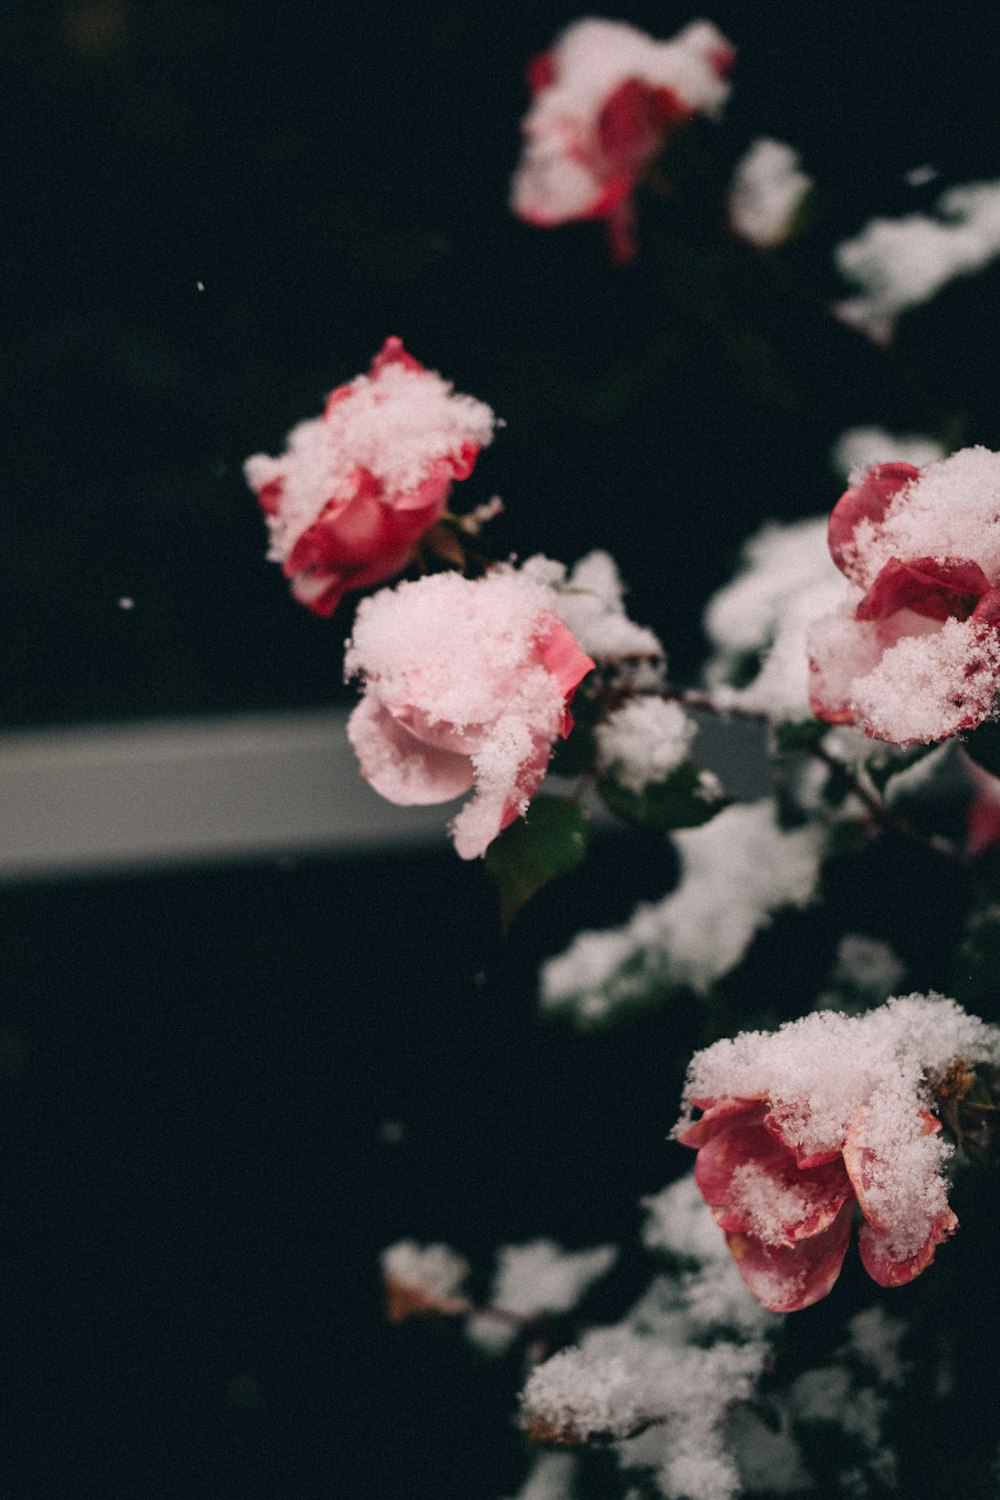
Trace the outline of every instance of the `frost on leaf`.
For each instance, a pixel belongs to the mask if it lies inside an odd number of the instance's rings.
[[[814,827],[783,831],[774,822],[771,801],[725,808],[710,824],[673,835],[682,862],[679,886],[661,902],[641,905],[624,928],[579,934],[566,952],[546,962],[541,973],[541,1002],[546,1011],[565,1010],[582,1023],[601,1023],[616,1012],[646,1003],[659,991],[685,986],[703,994],[742,959],[755,935],[784,906],[805,906],[813,897],[818,873],[819,833]]]
[[[760,248],[769,248],[782,244],[791,234],[804,199],[814,185],[812,179],[800,169],[800,154],[787,144],[768,138],[759,138],[753,142],[736,166],[729,197],[730,225],[735,235]]]
[[[381,1260],[387,1315],[390,1321],[398,1322],[417,1314],[434,1312],[451,1315],[465,1312],[469,1306],[462,1292],[463,1285],[470,1272],[470,1266],[462,1256],[443,1243],[423,1247],[411,1240],[401,1240],[382,1251]]]
[[[522,1396],[522,1422],[537,1441],[574,1445],[596,1438],[615,1441],[619,1463],[625,1472],[654,1473],[657,1493],[679,1500],[726,1500],[739,1493],[739,1465],[726,1444],[725,1423],[735,1404],[750,1399],[768,1354],[767,1335],[778,1322],[755,1303],[697,1220],[714,1226],[690,1179],[672,1185],[648,1204],[654,1223],[647,1242],[661,1245],[665,1234],[685,1266],[674,1275],[659,1274],[621,1323],[589,1332],[577,1347],[560,1352],[534,1370]]]
[[[506,1319],[484,1315],[472,1316],[467,1323],[467,1336],[488,1353],[501,1353],[512,1342],[518,1330],[518,1320],[522,1323],[544,1314],[567,1313],[580,1302],[592,1284],[609,1271],[617,1258],[617,1248],[611,1245],[578,1251],[566,1251],[551,1240],[542,1238],[522,1245],[502,1246],[498,1252],[498,1264],[488,1301],[490,1306],[512,1316]]]
[[[904,310],[928,301],[954,278],[981,270],[1000,253],[1000,182],[984,182],[950,188],[939,198],[934,216],[915,213],[899,219],[875,218],[858,235],[836,247],[836,264],[842,275],[857,287],[860,294],[837,305],[838,315],[880,343],[891,340],[897,319]]]
[[[737,707],[763,713],[777,720],[811,720],[807,639],[810,628],[842,603],[847,589],[828,555],[826,517],[786,524],[768,523],[745,545],[741,569],[733,580],[713,597],[705,614],[705,628],[714,649],[706,669],[706,680],[719,707]]]

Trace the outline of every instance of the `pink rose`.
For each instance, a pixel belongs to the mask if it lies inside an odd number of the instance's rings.
[[[723,79],[734,59],[733,49],[710,22],[693,22],[669,42],[660,43],[625,23],[587,18],[563,31],[551,51],[532,61],[527,78],[535,99],[523,123],[526,150],[513,180],[512,208],[526,222],[546,228],[574,220],[605,219],[608,225],[613,254],[621,263],[635,254],[632,194],[638,181],[676,128],[699,113],[715,113],[727,97],[728,88]]]
[[[864,1216],[858,1246],[867,1273],[882,1287],[898,1286],[912,1280],[930,1264],[937,1245],[957,1228],[957,1219],[945,1202],[939,1206],[940,1182],[932,1181],[932,1211],[923,1217],[918,1235],[900,1238],[876,1191],[884,1172],[878,1149],[867,1139],[865,1110],[860,1110],[847,1125],[838,1144],[821,1150],[802,1150],[798,1128],[802,1121],[784,1122],[765,1096],[708,1098],[690,1101],[705,1113],[676,1139],[698,1151],[695,1174],[698,1186],[723,1232],[743,1281],[764,1305],[777,1312],[797,1311],[828,1295],[839,1275],[850,1236],[856,1205]],[[937,1133],[941,1125],[926,1109],[919,1110],[919,1135]]]
[[[1000,456],[975,447],[921,470],[907,463],[877,464],[836,503],[828,527],[832,559],[854,586],[846,606],[814,627],[810,639],[810,700],[813,713],[824,722],[855,724],[874,737],[902,744],[938,741],[974,727],[993,713],[1000,677],[1000,511],[996,499],[1000,477]]]
[[[364,588],[399,573],[413,557],[419,538],[439,519],[446,506],[453,481],[469,476],[481,448],[492,440],[494,416],[488,407],[470,397],[453,394],[453,387],[408,354],[398,338],[388,338],[368,372],[330,393],[322,417],[301,423],[290,432],[286,452],[277,459],[259,453],[246,460],[244,473],[264,512],[270,535],[269,558],[281,563],[295,597],[319,615],[330,615],[345,592]]]
[[[578,683],[593,666],[557,613],[554,590],[526,573],[503,566],[474,581],[449,571],[380,591],[360,604],[345,663],[346,674],[364,679],[364,696],[349,719],[348,733],[364,776],[386,799],[402,805],[440,803],[475,790],[452,824],[456,850],[466,860],[482,854],[495,836],[525,810],[544,777],[555,740],[573,727],[568,706]]]

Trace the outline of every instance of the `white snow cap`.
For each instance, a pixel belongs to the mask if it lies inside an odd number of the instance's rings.
[[[543,1313],[566,1313],[579,1302],[593,1283],[610,1270],[619,1253],[615,1245],[568,1252],[551,1240],[542,1238],[525,1244],[503,1246],[498,1253],[498,1267],[490,1296],[490,1305],[523,1318],[531,1318]],[[499,1353],[509,1345],[516,1333],[516,1327],[499,1319],[483,1315],[470,1318],[466,1330],[471,1340],[492,1353]]]
[[[383,1275],[405,1289],[422,1294],[431,1301],[449,1302],[460,1295],[462,1284],[470,1273],[469,1262],[445,1243],[422,1246],[409,1238],[388,1246],[382,1253],[380,1259]]]
[[[616,710],[596,730],[598,771],[613,772],[619,784],[639,795],[649,784],[663,783],[686,758],[692,741],[697,733],[697,726],[677,702],[666,702],[659,697],[641,696],[632,699]]]
[[[781,244],[789,235],[795,214],[805,195],[813,186],[813,180],[800,169],[800,156],[790,145],[768,138],[760,138],[754,141],[737,164],[730,190],[729,209],[731,226],[735,235],[759,247],[768,248]]]
[[[838,246],[834,256],[842,274],[861,288],[862,295],[837,305],[837,314],[881,343],[890,340],[898,315],[908,308],[929,300],[953,278],[983,269],[1000,251],[1000,181],[970,184],[952,188],[939,197],[935,217],[917,213],[895,220],[877,218],[856,236]]]
[[[544,1009],[570,1008],[583,1021],[601,1020],[620,1006],[642,999],[659,983],[685,984],[702,994],[742,959],[754,935],[781,906],[805,906],[812,897],[817,878],[820,833],[815,826],[784,831],[777,827],[770,798],[753,804],[730,806],[704,826],[673,834],[683,869],[678,887],[658,904],[642,904],[624,927],[603,932],[582,932],[564,953],[545,962],[541,974],[541,1002]]]
[[[538,641],[555,630],[566,637],[553,590],[535,575],[502,566],[473,582],[449,571],[383,590],[361,602],[345,659],[345,674],[363,676],[367,694],[351,716],[348,732],[368,781],[388,799],[404,804],[442,802],[475,787],[475,795],[454,820],[455,846],[463,858],[478,856],[499,831],[504,811],[511,803],[522,811],[543,777],[551,746],[561,730],[567,695],[556,674],[542,662]],[[576,682],[590,663],[567,637],[565,654],[575,652]]]
[[[803,720],[813,717],[809,708],[807,635],[812,626],[842,603],[848,588],[831,559],[827,543],[827,519],[823,517],[784,524],[769,522],[745,544],[741,569],[731,583],[714,595],[705,614],[705,627],[716,653],[706,666],[706,678],[719,707],[742,707],[780,719]],[[759,672],[747,686],[736,690],[727,681],[741,659],[752,652],[764,656]]]
[[[496,417],[488,406],[470,396],[458,394],[437,372],[394,361],[382,365],[374,375],[360,375],[337,391],[322,417],[297,424],[288,435],[286,452],[280,459],[257,453],[243,467],[248,484],[258,492],[274,480],[283,480],[280,507],[266,516],[270,532],[270,559],[283,563],[300,535],[318,518],[330,501],[349,501],[355,493],[359,468],[368,470],[381,483],[387,498],[412,493],[444,457],[459,458],[465,445],[487,446],[492,440]]]
[[[925,1128],[934,1088],[942,1083],[957,1060],[965,1064],[1000,1061],[1000,1031],[967,1014],[957,1003],[938,994],[912,994],[855,1017],[830,1011],[814,1012],[771,1033],[751,1032],[718,1042],[696,1054],[690,1063],[683,1099],[685,1112],[674,1133],[686,1129],[694,1101],[765,1098],[786,1142],[806,1156],[842,1151],[850,1129],[856,1132],[865,1147],[871,1179],[866,1215],[886,1225],[894,1256],[901,1260],[926,1243],[929,1224],[948,1207],[942,1171],[952,1148]],[[775,1203],[774,1237],[782,1206]]]
[[[881,522],[863,519],[855,527],[850,545],[845,548],[845,564],[854,582],[867,590],[883,566],[892,558],[963,558],[977,562],[995,587],[1000,581],[1000,454],[976,445],[927,466],[922,473],[894,495]]]
[[[663,647],[652,630],[631,622],[624,608],[625,590],[616,563],[609,553],[596,549],[580,560],[569,573],[563,565],[540,556],[529,558],[522,569],[525,574],[548,584],[556,590],[556,606],[562,618],[582,648],[602,666],[622,663],[628,658],[652,658],[660,665],[664,657]]]

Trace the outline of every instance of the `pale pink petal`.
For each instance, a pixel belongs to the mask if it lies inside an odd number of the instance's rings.
[[[752,1237],[738,1233],[727,1235],[728,1245],[740,1275],[751,1292],[768,1308],[781,1314],[801,1310],[828,1295],[839,1276],[850,1237],[854,1207],[854,1199],[849,1197],[825,1232],[800,1241],[792,1246],[769,1246]]]
[[[425,805],[448,801],[467,792],[473,784],[473,769],[470,757],[429,746],[410,733],[370,691],[355,708],[348,722],[348,737],[358,757],[362,776],[386,799],[400,805]]]

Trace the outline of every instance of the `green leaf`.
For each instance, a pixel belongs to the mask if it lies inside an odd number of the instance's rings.
[[[866,769],[871,780],[879,794],[883,794],[892,777],[916,764],[926,756],[940,747],[935,744],[923,744],[904,749],[885,745],[866,759]]]
[[[784,755],[807,751],[820,742],[830,729],[830,725],[815,719],[802,721],[778,720],[772,725],[772,742],[774,753]]]
[[[965,750],[972,760],[993,775],[1000,776],[1000,720],[990,719],[980,725],[974,730],[961,738]]]
[[[552,879],[569,872],[582,860],[586,851],[590,818],[585,809],[571,799],[539,795],[534,798],[525,817],[517,819],[490,844],[485,856],[486,869],[498,891],[502,932],[506,935],[514,918],[523,906]]]
[[[701,769],[693,762],[685,761],[664,781],[650,784],[639,794],[623,786],[611,775],[604,776],[597,782],[597,790],[605,804],[615,815],[634,825],[662,832],[700,826],[708,821],[729,804],[729,800],[703,781]]]

